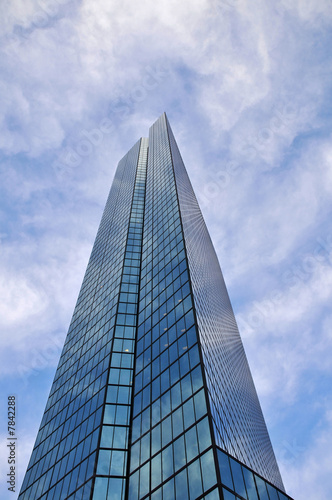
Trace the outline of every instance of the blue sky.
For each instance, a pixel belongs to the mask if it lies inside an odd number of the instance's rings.
[[[206,0],[158,1],[144,0],[134,7],[130,1],[80,0],[3,0],[1,8],[0,159],[0,229],[1,427],[1,499],[14,498],[6,491],[5,478],[7,460],[5,408],[8,394],[17,395],[19,451],[19,483],[23,478],[116,165],[138,138],[147,135],[149,126],[166,110],[217,251],[287,491],[296,499],[331,498],[332,428],[331,382],[332,312],[332,230],[330,222],[332,206],[331,83],[332,3],[328,0],[282,1]]]

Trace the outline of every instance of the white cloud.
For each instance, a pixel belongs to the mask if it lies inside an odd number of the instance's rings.
[[[83,231],[74,231],[75,226],[79,228],[81,217],[77,215],[75,222],[71,216],[72,229],[76,236],[70,238],[53,233],[33,240],[27,239],[10,244],[5,238],[2,244],[2,279],[0,284],[1,310],[0,330],[4,333],[1,337],[1,373],[3,377],[9,374],[18,375],[17,370],[21,366],[21,373],[27,374],[31,371],[56,364],[60,353],[60,347],[68,327],[91,248],[90,243],[86,241],[86,230],[90,229],[88,225]],[[45,228],[49,222],[49,215],[53,212],[49,210],[45,217],[30,221],[29,226]],[[59,231],[66,231],[65,223],[59,226]]]
[[[221,263],[225,270],[228,285],[233,286],[234,282],[245,281],[249,283],[251,292],[255,293],[255,288],[267,284],[254,278],[268,266],[269,272],[275,275],[278,266],[284,266],[283,273],[290,267],[293,259],[299,259],[302,254],[313,252],[317,246],[317,238],[327,236],[324,226],[316,229],[317,222],[327,215],[329,209],[331,165],[329,140],[312,140],[291,160],[288,168],[276,169],[266,172],[240,167],[228,172],[224,170],[227,176],[223,178],[216,172],[210,174],[210,182],[198,186],[197,190],[207,202],[206,214],[213,238],[220,256]],[[274,288],[281,276],[269,277],[268,288]],[[209,200],[209,188],[212,195]],[[221,182],[226,179],[226,186]]]
[[[29,286],[29,284],[24,276],[13,280],[11,276],[4,274],[1,279],[0,286],[0,314],[1,320],[0,327],[5,329],[9,327],[13,326],[22,321],[22,319],[26,320],[31,314],[35,315],[39,313],[44,309],[45,303],[45,298],[43,293],[39,293],[33,286]]]
[[[298,20],[295,14],[291,25],[282,25],[281,17],[277,16],[273,6],[257,2],[256,8],[249,8],[245,2],[236,2],[233,7],[227,7],[227,3],[201,1],[186,3],[172,7],[168,2],[143,2],[133,17],[129,3],[84,2],[78,10],[73,2],[60,2],[59,11],[68,15],[47,14],[55,23],[45,29],[39,28],[33,17],[39,10],[45,12],[45,5],[34,1],[14,16],[14,8],[10,9],[8,22],[22,26],[17,43],[10,46],[7,51],[7,68],[15,78],[17,95],[24,96],[24,104],[16,99],[15,108],[22,129],[10,132],[3,127],[4,146],[7,152],[29,151],[32,156],[53,148],[59,148],[65,137],[96,113],[109,97],[129,97],[134,83],[140,79],[146,65],[161,60],[168,60],[191,71],[191,85],[198,109],[209,121],[215,137],[234,127],[242,129],[232,137],[236,150],[247,140],[261,132],[253,118],[246,119],[245,112],[258,106],[257,112],[262,114],[262,103],[267,99],[270,106],[279,101],[288,67],[281,73],[280,61],[274,58],[275,46],[286,44],[284,40]],[[287,46],[290,60],[294,59],[300,43]],[[29,106],[29,113],[24,122],[20,119],[27,102]],[[176,81],[181,85],[177,90],[184,97],[180,73]],[[11,90],[7,85],[2,93],[11,95]],[[166,95],[162,98],[167,102],[170,96]],[[301,106],[308,100],[304,97]],[[264,155],[272,148],[266,148]]]

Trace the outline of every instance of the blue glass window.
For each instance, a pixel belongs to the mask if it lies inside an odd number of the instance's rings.
[[[266,487],[266,483],[261,478],[256,475],[255,476],[255,480],[257,487],[258,492],[260,500],[269,500],[269,498]]]
[[[258,500],[258,498],[255,484],[254,480],[253,473],[246,468],[242,466],[242,470],[245,482],[247,492],[249,500]]]
[[[182,472],[175,476],[176,499],[177,500],[189,500],[188,487],[187,471],[185,468]]]
[[[151,489],[155,488],[157,485],[161,483],[161,455],[160,453],[154,457],[151,462]]]
[[[217,452],[219,464],[220,474],[222,483],[226,486],[233,490],[234,488],[231,471],[229,460],[229,457],[224,453],[220,450],[218,448]]]
[[[217,480],[216,475],[214,459],[212,450],[209,451],[201,456],[200,460],[202,472],[203,486],[204,491],[209,490],[212,486],[216,484]]]
[[[236,500],[237,496],[236,498],[234,494],[233,494],[227,490],[223,488],[223,494],[224,500]]]
[[[266,483],[270,499],[271,500],[279,500],[278,495],[278,494],[275,488],[270,485],[271,484]]]
[[[202,480],[200,467],[199,460],[196,460],[195,462],[191,464],[188,468],[189,495],[190,500],[196,499],[199,496],[203,493]]]

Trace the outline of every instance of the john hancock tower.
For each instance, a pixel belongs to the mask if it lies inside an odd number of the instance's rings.
[[[197,500],[288,500],[277,464],[218,261],[204,221],[166,115],[164,113],[151,127],[148,138],[141,138],[119,162],[82,285],[19,498],[23,500],[139,500]]]

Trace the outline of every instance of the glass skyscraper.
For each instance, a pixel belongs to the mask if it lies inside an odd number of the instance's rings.
[[[164,113],[150,129],[149,138],[141,138],[119,163],[86,272],[19,498],[23,500],[140,500],[190,500],[194,499],[219,500],[288,500],[285,492],[217,258],[167,118]]]

